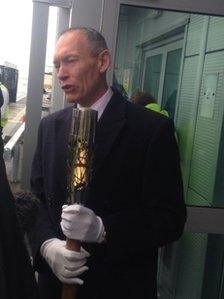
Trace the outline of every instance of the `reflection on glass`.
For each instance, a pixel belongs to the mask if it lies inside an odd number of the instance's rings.
[[[121,87],[129,97],[137,90],[147,91],[155,97],[159,105],[168,111],[170,116],[175,122],[179,145],[186,201],[189,205],[212,206],[224,207],[224,171],[222,166],[224,161],[224,127],[223,122],[224,100],[223,94],[224,78],[224,33],[224,17],[219,17],[167,11],[161,11],[148,8],[128,5],[121,5],[120,10],[115,60],[114,75],[117,81],[117,85]]]
[[[162,59],[162,55],[156,55],[154,56],[148,57],[146,60],[145,72],[144,77],[144,91],[149,92],[156,100],[158,97],[159,85],[161,70]]]
[[[169,115],[173,120],[174,118],[175,110],[178,84],[180,65],[180,64],[182,49],[178,49],[173,51],[168,52],[167,56],[167,60],[166,64],[163,91],[162,106],[168,111]]]
[[[158,264],[158,299],[216,299],[224,297],[223,280],[223,261],[224,235],[207,234],[197,233],[198,234],[185,233],[179,241],[161,249]]]

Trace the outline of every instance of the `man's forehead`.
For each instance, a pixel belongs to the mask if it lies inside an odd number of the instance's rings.
[[[87,39],[83,32],[77,30],[73,32],[67,32],[60,36],[56,43],[56,50],[59,48],[67,46],[71,46],[70,47],[78,45],[82,43],[86,43],[87,41]]]
[[[88,41],[84,33],[80,30],[74,30],[76,31],[67,32],[60,36],[56,44],[54,55],[55,60],[58,56],[64,55],[63,56],[71,54],[71,52],[78,53],[81,51],[82,53],[87,51],[88,47]]]
[[[70,43],[74,43],[74,45],[77,41],[81,42],[80,41],[86,42],[87,40],[86,36],[82,30],[77,29],[73,31],[70,31],[66,32],[60,36],[56,44],[56,45],[62,43],[66,43],[66,42]]]

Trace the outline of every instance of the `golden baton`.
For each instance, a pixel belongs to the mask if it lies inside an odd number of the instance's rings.
[[[87,199],[88,195],[88,184],[91,176],[95,136],[97,119],[97,111],[87,108],[81,109],[73,108],[72,115],[71,129],[70,130],[68,145],[68,158],[67,162],[68,170],[67,191],[68,191],[67,203],[70,204],[78,203],[84,205]],[[63,284],[62,295],[62,299],[75,299],[77,291],[77,285],[73,285]],[[79,241],[66,238],[66,248],[70,250],[76,251],[80,251],[81,245]]]

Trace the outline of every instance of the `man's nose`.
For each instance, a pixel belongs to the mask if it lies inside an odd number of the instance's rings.
[[[57,74],[57,78],[58,76],[59,81],[65,81],[69,76],[67,68],[66,68],[62,63],[58,69]]]

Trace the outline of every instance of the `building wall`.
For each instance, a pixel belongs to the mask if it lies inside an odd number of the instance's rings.
[[[223,34],[224,23],[222,19],[217,17],[197,16],[192,15],[188,29],[186,50],[184,60],[183,74],[181,79],[182,83],[180,89],[179,106],[177,118],[177,126],[180,133],[181,143],[180,141],[183,166],[183,170],[185,177],[185,186],[189,185],[188,196],[189,203],[198,199],[198,204],[203,205],[212,205],[217,168],[217,162],[219,154],[219,148],[221,137],[221,131],[223,119],[223,88],[224,46],[222,38]],[[217,79],[215,91],[215,95],[212,100],[214,105],[209,108],[210,112],[206,111],[206,92],[208,80],[213,80],[213,77]]]

